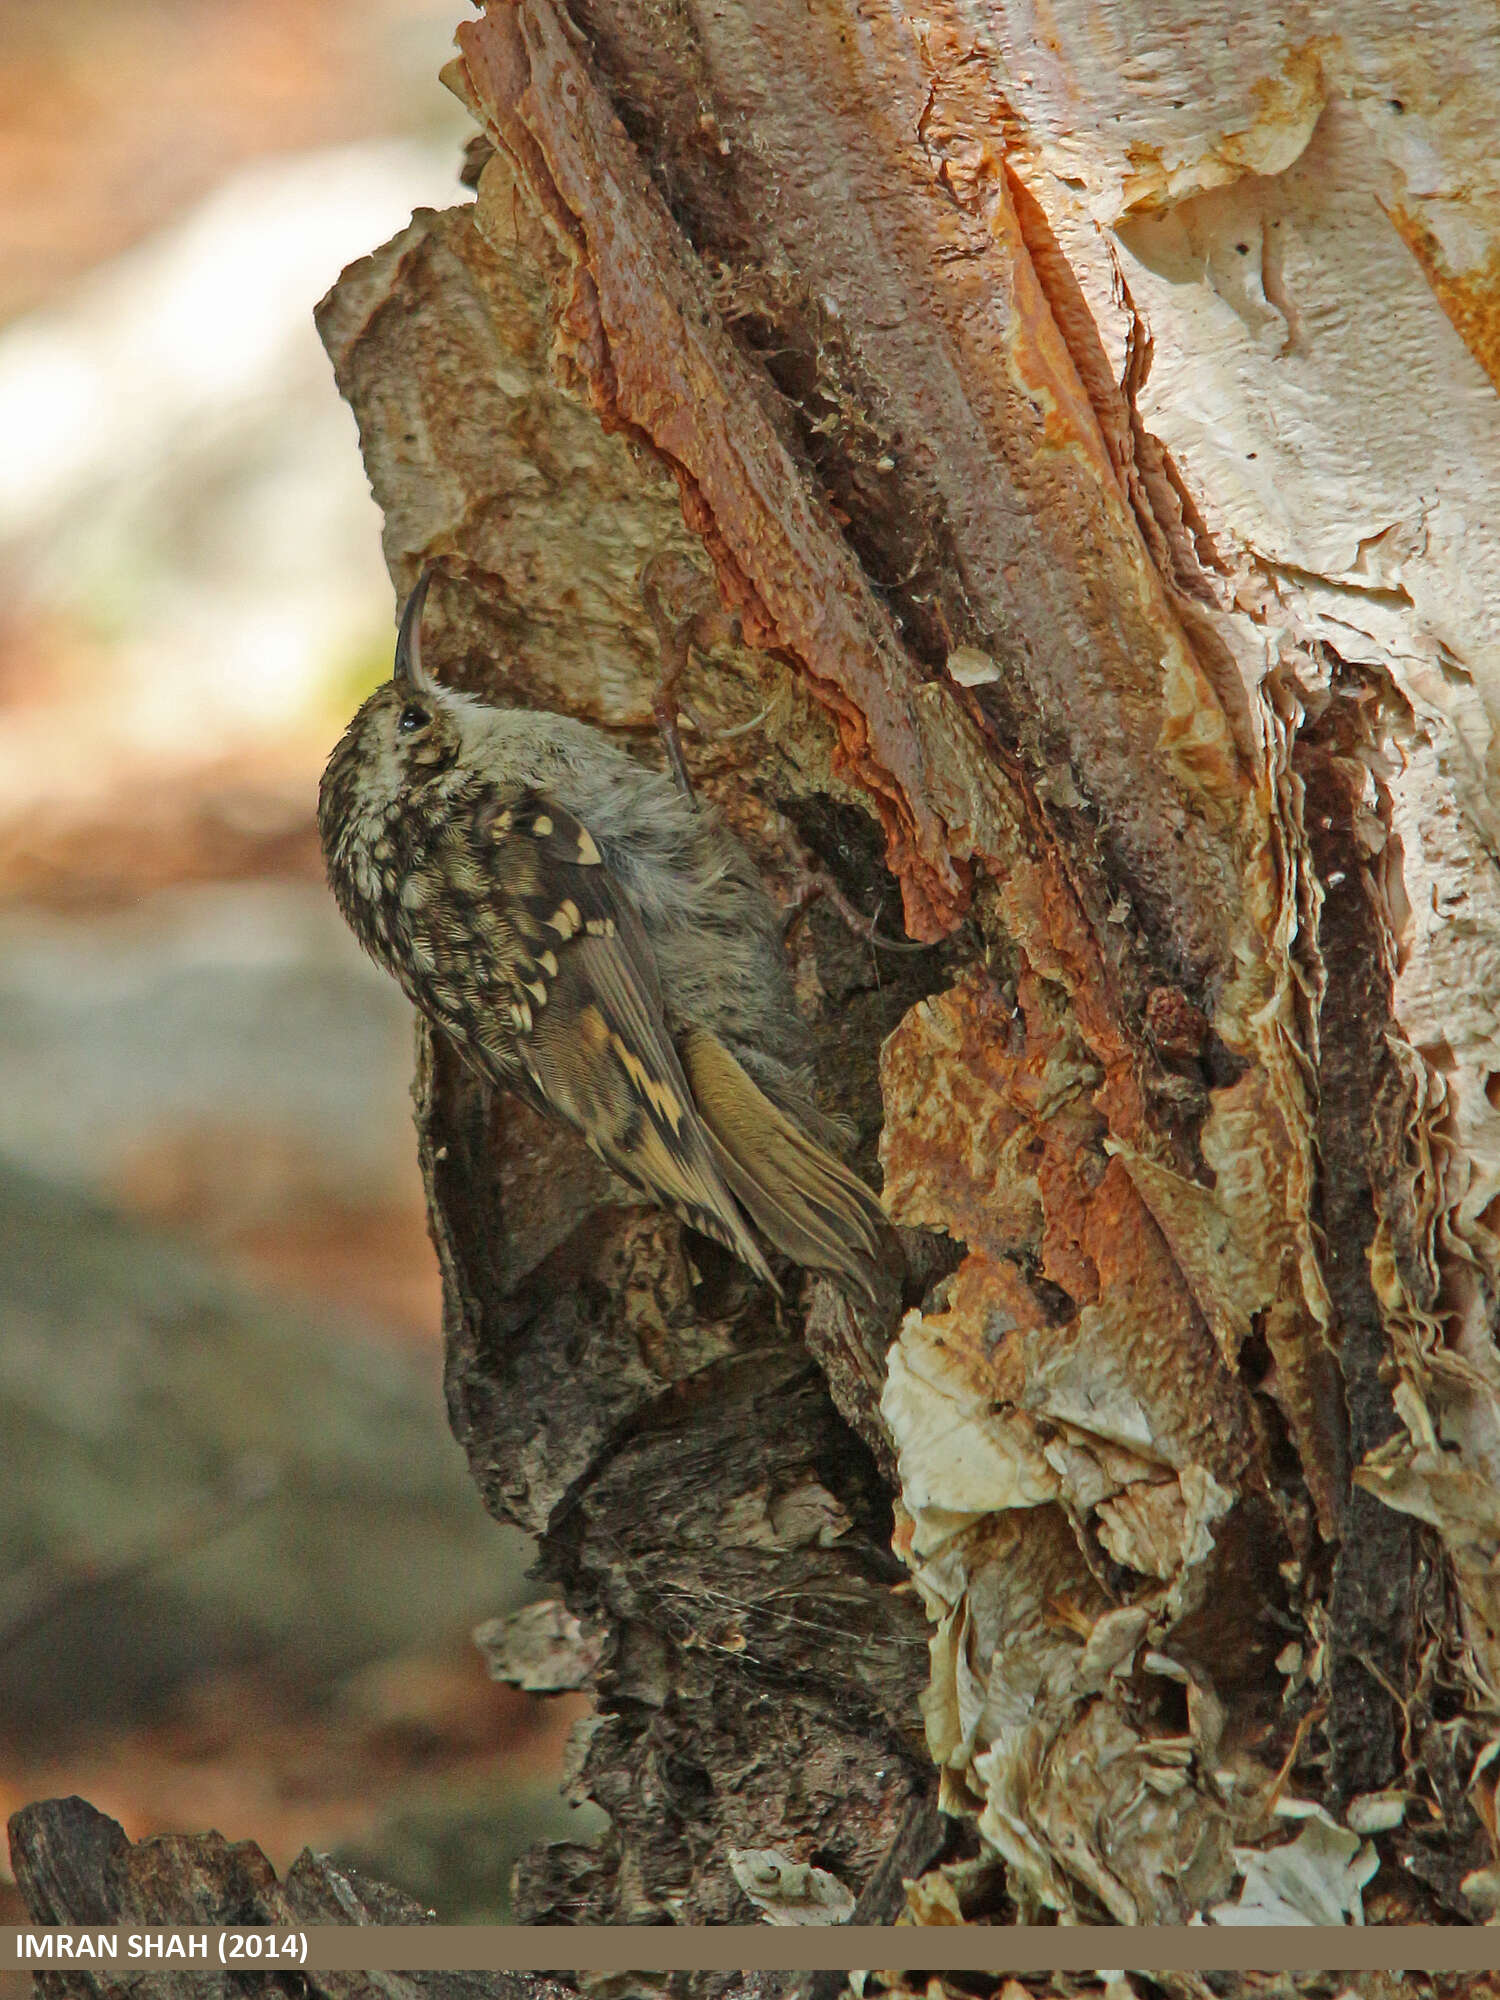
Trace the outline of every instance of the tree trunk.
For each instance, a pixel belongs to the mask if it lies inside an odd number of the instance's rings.
[[[800,1900],[863,1919],[1178,1923],[1234,1905],[1239,1920],[1474,1922],[1500,1904],[1491,1752],[1500,1679],[1500,1369],[1493,1340],[1500,1188],[1500,827],[1487,784],[1496,663],[1495,172],[1488,130],[1500,45],[1460,16],[1420,38],[1409,7],[1210,10],[937,1],[922,10],[741,0],[491,0],[447,74],[483,128],[476,202],[414,223],[339,281],[319,323],[360,429],[398,588],[436,557],[429,653],[455,684],[585,717],[653,749],[650,701],[660,659],[639,573],[711,574],[742,635],[695,659],[693,778],[789,899],[810,863],[917,954],[875,950],[819,902],[790,942],[830,1105],[852,1119],[911,1255],[904,1315],[862,1326],[825,1286],[782,1306],[424,1038],[417,1119],[446,1291],[450,1414],[491,1512],[534,1531],[594,1661],[599,1711],[575,1777],[613,1821],[603,1849],[548,1848],[522,1872],[529,1921],[727,1922]]]
[[[696,781],[788,890],[810,856],[864,910],[932,948],[903,958],[869,947],[820,905],[793,942],[831,1102],[854,1117],[913,1255],[904,1319],[861,1329],[826,1288],[782,1311],[610,1185],[579,1150],[423,1047],[418,1116],[447,1291],[451,1414],[492,1511],[534,1530],[567,1603],[603,1640],[599,1711],[577,1780],[613,1818],[607,1850],[537,1855],[523,1886],[533,1919],[728,1921],[780,1893],[746,1851],[826,1870],[872,1914],[919,1913],[1175,1924],[1232,1902],[1412,1921],[1474,1920],[1500,1892],[1485,1744],[1495,1714],[1500,1373],[1493,1344],[1500,927],[1488,769],[1496,462],[1481,240],[1496,218],[1483,114],[1497,50],[1456,25],[1418,51],[1407,12],[1190,21],[1127,5],[1033,21],[1024,7],[899,9],[493,0],[448,73],[492,146],[473,207],[427,216],[340,281],[320,324],[360,426],[399,587],[431,556],[447,570],[432,647],[446,673],[496,698],[557,707],[645,739],[658,657],[638,578],[652,557],[709,567],[744,639],[701,659],[688,684]]]

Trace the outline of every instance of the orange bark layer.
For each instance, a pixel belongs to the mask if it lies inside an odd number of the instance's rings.
[[[909,706],[916,676],[835,526],[803,481],[767,409],[767,393],[722,330],[662,205],[550,8],[529,4],[494,10],[458,34],[473,94],[566,244],[581,258],[560,333],[605,425],[632,433],[661,456],[681,482],[686,517],[710,548],[726,601],[740,614],[749,642],[794,658],[835,720],[848,769],[870,793],[886,830],[892,869],[902,884],[908,932],[926,941],[940,938],[960,920],[968,903],[967,869],[949,852],[944,829],[924,801],[924,775],[912,758],[917,736]]]
[[[1102,1383],[1108,1377],[1147,1415],[1153,1453],[1174,1466],[1200,1463],[1234,1486],[1250,1461],[1250,1436],[1245,1397],[1221,1357],[1166,1240],[1120,1161],[1105,1152],[1106,1125],[1093,1102],[1098,1073],[1071,1026],[1048,1004],[1043,983],[1028,975],[1019,982],[1018,1004],[1008,1006],[986,976],[977,972],[910,1013],[882,1052],[882,1082],[888,1116],[882,1150],[887,1204],[900,1222],[942,1229],[972,1247],[940,1319],[954,1372],[975,1394],[1023,1406],[1077,1350]]]

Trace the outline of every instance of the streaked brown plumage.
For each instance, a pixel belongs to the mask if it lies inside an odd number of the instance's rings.
[[[597,731],[563,716],[489,707],[435,683],[422,666],[419,641],[425,576],[404,611],[393,676],[360,708],[328,762],[320,790],[318,825],[335,899],[363,945],[483,1075],[576,1129],[615,1172],[770,1278],[762,1243],[872,1299],[883,1215],[873,1196],[833,1154],[834,1130],[815,1106],[805,1066],[806,1036],[793,1002],[777,913],[743,850],[714,817]]]

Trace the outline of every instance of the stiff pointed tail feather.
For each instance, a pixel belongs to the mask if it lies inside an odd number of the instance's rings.
[[[724,1046],[701,1030],[689,1030],[678,1048],[696,1107],[707,1130],[719,1176],[756,1229],[775,1248],[805,1268],[828,1274],[848,1286],[872,1307],[878,1302],[879,1243],[889,1223],[874,1196],[853,1173],[811,1140],[769,1100]]]

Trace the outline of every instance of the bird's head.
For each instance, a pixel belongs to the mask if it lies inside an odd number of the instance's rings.
[[[485,711],[470,695],[440,685],[423,662],[420,623],[433,571],[426,569],[406,602],[399,627],[393,673],[359,708],[330,757],[320,785],[318,818],[324,850],[330,857],[348,841],[369,838],[421,789],[438,783],[462,763],[466,740]]]

